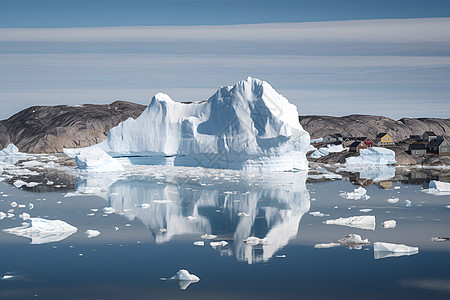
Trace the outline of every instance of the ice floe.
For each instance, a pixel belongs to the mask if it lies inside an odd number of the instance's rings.
[[[397,257],[407,255],[413,255],[418,253],[419,252],[419,248],[417,247],[413,247],[402,244],[397,244],[382,242],[375,242],[373,243],[374,251],[374,258],[377,259],[385,258],[390,257]]]
[[[321,243],[314,245],[314,248],[322,249],[327,248],[339,247],[340,245],[340,243],[330,242],[332,243]]]
[[[100,235],[100,231],[96,230],[93,230],[89,229],[85,231],[85,235],[89,238],[92,238],[97,236]]]
[[[309,212],[309,214],[313,216],[320,217],[329,216],[329,214],[327,214],[317,211],[313,211],[315,212]]]
[[[433,237],[432,236],[431,241],[436,242],[443,242],[450,241],[450,238],[448,237]]]
[[[77,228],[61,220],[49,220],[41,218],[31,218],[22,226],[13,228],[5,229],[2,231],[12,234],[25,237],[31,239],[31,244],[40,244],[60,241],[66,238],[76,232]]]
[[[178,281],[180,289],[185,290],[190,284],[198,282],[200,279],[199,277],[193,274],[190,274],[187,270],[183,269],[181,269],[175,275],[168,279],[171,280]],[[161,280],[168,280],[165,278],[161,278]]]
[[[205,102],[186,104],[173,101],[168,95],[160,93],[154,96],[146,110],[136,119],[130,118],[110,130],[105,141],[89,148],[79,149],[65,149],[65,153],[71,157],[94,148],[100,149],[114,157],[127,157],[123,162],[139,164],[139,161],[146,161],[146,164],[156,164],[182,166],[196,166],[231,169],[283,171],[297,169],[306,170],[308,165],[306,155],[310,145],[310,136],[299,123],[297,108],[284,97],[276,92],[267,82],[249,77],[247,80],[241,81],[233,86],[223,86]]]
[[[116,210],[112,207],[104,207],[103,210],[104,213],[107,214],[111,214],[115,213]]]
[[[331,220],[327,220],[326,219],[325,224],[332,224],[345,226],[362,229],[371,230],[375,230],[375,216],[371,215],[369,216],[354,216],[346,218],[342,218]]]
[[[198,246],[204,246],[205,242],[204,244],[204,241],[195,241],[193,244],[193,245]]]
[[[443,196],[450,195],[450,183],[433,180],[429,182],[429,187],[428,189],[424,189],[422,190],[423,192],[437,196]]]
[[[398,202],[399,200],[399,198],[391,198],[386,200],[388,201],[386,202],[390,202],[388,203],[394,204]]]
[[[382,227],[386,229],[395,228],[396,226],[396,221],[394,220],[389,220],[382,222]]]
[[[359,199],[367,200],[371,197],[367,195],[367,191],[366,189],[362,187],[355,188],[353,192],[343,192],[339,194],[342,197],[347,199],[356,200],[361,200]]]
[[[203,239],[210,240],[208,239],[213,239],[217,238],[217,235],[209,234],[204,234],[200,237]]]
[[[370,243],[368,239],[362,239],[360,235],[356,234],[350,234],[345,237],[341,239],[338,240],[338,241],[341,245],[346,247],[350,249],[356,249],[358,250],[362,249],[362,246],[367,245],[371,244]]]
[[[210,246],[214,248],[219,247],[223,247],[229,244],[227,243],[229,242],[223,241],[219,241],[215,242],[210,242]]]

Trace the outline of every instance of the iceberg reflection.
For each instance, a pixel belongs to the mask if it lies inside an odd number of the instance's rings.
[[[108,200],[110,206],[130,220],[137,218],[149,229],[158,244],[167,242],[176,236],[197,234],[196,241],[202,234],[213,234],[218,236],[213,241],[227,241],[227,245],[215,247],[223,255],[235,255],[239,261],[247,261],[249,264],[269,260],[278,250],[287,245],[290,239],[296,237],[301,218],[310,208],[309,195],[305,185],[307,172],[290,173],[250,174],[236,171],[210,170],[195,168],[184,168],[183,170],[191,173],[180,172],[166,176],[161,172],[144,175],[129,174],[102,188],[101,196]],[[86,192],[86,186],[91,186],[89,179],[85,178],[76,185],[80,192]],[[255,237],[265,241],[260,243],[246,242],[249,237]],[[96,178],[96,183],[102,181]]]

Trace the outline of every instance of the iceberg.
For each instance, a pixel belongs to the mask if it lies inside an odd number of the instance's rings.
[[[397,227],[396,226],[396,221],[394,220],[389,220],[382,222],[382,224],[383,228],[388,229]]]
[[[366,194],[367,192],[366,188],[360,187],[353,190],[355,191],[352,192],[343,192],[339,194],[342,197],[348,199],[354,200],[358,200],[362,199],[367,200],[371,197]]]
[[[65,149],[64,153],[70,157],[95,149],[100,149],[113,157],[120,157],[123,164],[154,164],[225,169],[232,169],[258,171],[262,170],[281,171],[296,169],[307,170],[306,152],[309,150],[310,136],[299,123],[297,108],[284,97],[278,93],[266,82],[250,77],[232,86],[223,86],[206,101],[188,104],[174,101],[166,94],[159,93],[154,96],[145,111],[136,119],[130,118],[110,130],[106,140],[92,147],[77,149]]]
[[[185,290],[191,283],[195,283],[199,281],[200,279],[199,277],[193,274],[190,274],[187,270],[183,269],[182,269],[178,271],[176,275],[172,276],[169,280],[174,280],[179,282],[180,289]],[[166,278],[161,278],[162,280],[166,280]]]
[[[41,218],[31,218],[22,226],[13,228],[5,229],[2,231],[12,234],[25,237],[31,239],[31,244],[41,244],[60,241],[66,238],[76,232],[77,228],[63,221],[59,220],[49,220]]]
[[[363,248],[361,247],[364,245],[369,245],[370,243],[367,238],[363,240],[360,235],[356,234],[350,234],[343,238],[338,240],[338,241],[341,245],[346,247],[350,249],[355,249],[359,250]]]
[[[88,148],[81,151],[71,151],[63,148],[64,153],[70,157],[74,158],[78,167],[78,169],[87,171],[96,172],[103,172],[124,171],[124,167],[116,160],[109,155],[104,151],[98,148]]]
[[[320,249],[324,249],[337,247],[341,245],[340,243],[336,243],[332,242],[330,243],[322,243],[316,244],[315,243],[314,248]]]
[[[13,144],[9,144],[7,147],[2,150],[0,150],[0,157],[22,156],[26,156],[26,154],[18,151],[20,150]]]
[[[420,251],[418,247],[413,247],[402,244],[397,244],[382,242],[375,242],[374,244],[373,242],[374,250],[374,258],[377,259],[385,258],[390,257],[397,257],[407,255],[411,255],[416,254]]]
[[[422,190],[423,192],[437,196],[441,196],[450,195],[450,183],[433,180],[429,182],[429,187],[428,189],[424,189]]]
[[[330,144],[326,147],[320,148],[315,150],[310,156],[312,158],[318,158],[329,155],[329,153],[332,153],[341,152],[347,149],[341,144],[336,145]]]
[[[327,220],[326,219],[325,224],[332,224],[345,226],[362,229],[371,230],[375,230],[375,216],[371,215],[372,216],[356,216],[345,218],[341,218],[333,220]]]
[[[87,238],[92,238],[97,236],[100,235],[100,231],[97,230],[93,230],[89,229],[85,231],[85,236],[86,234]]]
[[[346,164],[349,165],[387,165],[396,163],[395,156],[395,152],[389,149],[378,147],[372,147],[360,150],[360,156],[350,157],[346,158]]]

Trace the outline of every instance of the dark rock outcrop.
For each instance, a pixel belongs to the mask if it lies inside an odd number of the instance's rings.
[[[300,122],[304,129],[309,132],[313,139],[324,137],[329,134],[340,133],[344,136],[365,136],[374,139],[378,133],[385,132],[389,133],[396,143],[408,138],[411,135],[421,135],[426,131],[433,131],[438,135],[450,136],[450,118],[446,119],[430,118],[403,118],[397,121],[383,116],[361,115],[352,115],[341,117],[312,115],[308,116],[299,116]]]
[[[66,105],[50,106],[34,106],[21,111],[6,120],[0,121],[0,149],[2,149],[10,143],[15,144],[21,152],[34,153],[55,153],[62,152],[63,148],[72,148],[89,146],[100,142],[104,140],[109,130],[123,121],[131,117],[136,119],[147,106],[123,101],[117,101],[107,105],[97,105],[87,104],[80,106],[70,106]]]

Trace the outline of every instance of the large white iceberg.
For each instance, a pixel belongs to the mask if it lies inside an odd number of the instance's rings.
[[[299,123],[297,108],[265,82],[251,77],[234,85],[222,87],[207,101],[187,104],[173,101],[168,95],[160,93],[154,96],[146,110],[135,120],[131,118],[121,123],[109,131],[107,139],[103,142],[90,147],[101,149],[113,157],[127,157],[129,163],[167,164],[181,166],[197,166],[217,168],[284,171],[296,168],[306,170],[308,166],[305,153],[309,150],[310,136]],[[65,153],[73,158],[77,150],[82,152],[86,149],[66,149]]]
[[[427,193],[430,194],[438,196],[450,195],[450,183],[448,183],[444,182],[433,180],[429,182],[429,188],[427,189],[423,189],[422,191]]]
[[[374,250],[374,258],[377,259],[385,258],[390,257],[397,257],[407,255],[413,255],[418,253],[419,252],[419,248],[417,247],[413,247],[402,244],[398,244],[382,242],[375,242],[374,244],[373,242]]]
[[[41,218],[31,218],[27,220],[26,224],[20,227],[5,229],[2,231],[9,233],[29,238],[31,239],[31,244],[41,244],[60,241],[66,238],[76,232],[77,228],[63,221],[59,220],[49,220]]]
[[[387,165],[396,163],[395,156],[395,152],[389,149],[378,147],[372,147],[360,150],[360,155],[358,156],[350,157],[346,158],[346,164],[349,165]]]

